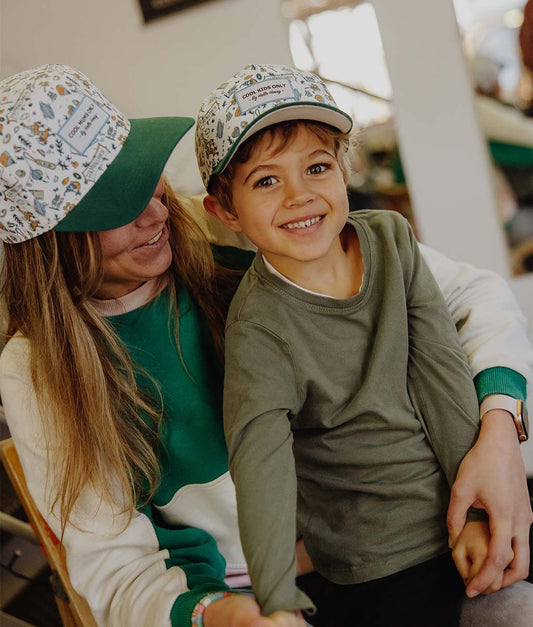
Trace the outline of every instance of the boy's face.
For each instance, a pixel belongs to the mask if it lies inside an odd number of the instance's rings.
[[[336,157],[333,142],[324,143],[303,124],[299,124],[293,141],[279,152],[279,142],[270,142],[267,134],[259,139],[246,163],[236,165],[232,188],[234,216],[220,207],[218,211],[212,211],[232,230],[245,233],[252,242],[259,248],[270,263],[281,272],[290,276],[299,264],[330,258],[340,251],[340,233],[346,222],[348,211],[348,201],[344,179]]]

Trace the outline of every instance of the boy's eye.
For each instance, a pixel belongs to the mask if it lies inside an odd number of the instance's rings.
[[[268,177],[264,177],[257,181],[254,185],[254,187],[267,187],[273,185],[275,182],[275,178],[272,176],[266,176]]]
[[[315,164],[309,167],[308,170],[309,174],[319,174],[325,171],[329,168],[329,165],[324,163],[318,163],[320,164]]]

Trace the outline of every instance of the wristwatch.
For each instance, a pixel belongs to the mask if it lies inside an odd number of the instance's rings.
[[[492,409],[499,409],[504,410],[510,413],[513,419],[517,431],[519,442],[527,441],[529,436],[529,426],[527,409],[523,401],[511,397],[506,395],[498,394],[493,394],[484,398],[480,407],[480,415],[482,420],[485,414]]]

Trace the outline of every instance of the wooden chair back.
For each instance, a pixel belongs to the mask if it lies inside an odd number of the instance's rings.
[[[97,627],[86,600],[77,593],[72,586],[67,569],[64,548],[48,525],[39,511],[28,490],[22,467],[12,439],[10,438],[0,442],[0,456],[7,473],[28,518],[29,522],[37,537],[49,564],[52,574],[50,579],[55,598],[63,625],[67,627]]]

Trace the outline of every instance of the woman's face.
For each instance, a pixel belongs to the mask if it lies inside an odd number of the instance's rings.
[[[121,227],[98,233],[103,255],[104,279],[96,295],[100,299],[118,298],[134,290],[148,280],[162,275],[171,266],[172,254],[169,242],[168,215],[168,211],[161,200],[164,189],[162,178],[160,179],[152,197],[145,209],[134,221]]]

